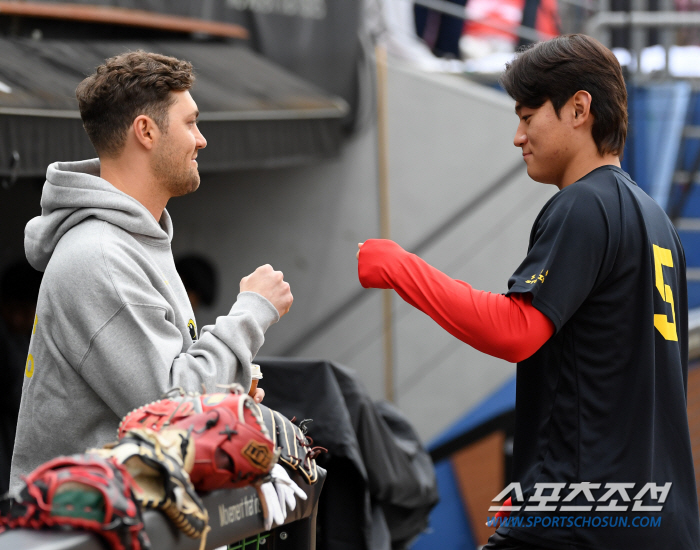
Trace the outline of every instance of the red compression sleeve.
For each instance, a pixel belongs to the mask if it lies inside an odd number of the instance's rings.
[[[392,240],[372,239],[365,242],[360,250],[358,265],[359,280],[364,288],[392,288],[407,302],[427,314],[449,333],[478,350],[490,355],[512,362],[519,362],[531,356],[554,334],[555,328],[551,321],[531,304],[531,294],[517,294],[509,296],[476,290],[465,282],[453,279],[431,266],[415,255],[407,252]]]

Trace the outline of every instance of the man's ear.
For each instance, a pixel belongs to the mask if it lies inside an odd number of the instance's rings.
[[[588,122],[591,117],[590,109],[591,105],[592,97],[590,93],[584,90],[580,90],[573,95],[571,100],[574,111],[574,127],[578,127]]]
[[[152,149],[155,141],[159,136],[160,132],[154,121],[149,117],[145,115],[139,115],[134,120],[132,124],[132,129],[137,140],[142,146],[148,150]]]

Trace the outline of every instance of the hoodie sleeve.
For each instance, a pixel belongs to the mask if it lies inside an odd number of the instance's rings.
[[[67,362],[118,417],[139,406],[157,399],[170,388],[179,386],[189,391],[215,391],[217,384],[241,383],[245,387],[250,386],[250,364],[264,341],[264,333],[279,317],[274,305],[257,293],[241,292],[229,313],[218,318],[214,325],[201,328],[198,340],[193,343],[187,325],[192,314],[186,293],[176,273],[169,246],[147,247],[123,231],[105,222],[94,220],[82,223],[61,239],[45,274],[45,294],[53,320],[50,324],[51,352],[57,363]]]
[[[159,398],[168,389],[179,386],[189,391],[215,391],[217,384],[240,383],[246,387],[250,385],[250,363],[264,341],[264,332],[278,318],[273,306],[262,296],[248,292],[241,294],[228,315],[218,318],[215,325],[204,327],[200,339],[185,352],[181,351],[183,346],[182,335],[178,328],[168,320],[168,308],[147,304],[124,304],[94,336],[78,370],[84,379],[119,417],[137,407]]]

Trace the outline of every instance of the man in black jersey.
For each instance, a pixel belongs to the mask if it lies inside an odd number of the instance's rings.
[[[507,67],[500,82],[514,100],[519,122],[513,144],[520,147],[531,179],[556,186],[560,191],[545,204],[533,225],[527,256],[508,282],[507,295],[482,292],[439,271],[391,241],[373,238],[359,245],[358,274],[363,287],[392,288],[409,303],[429,315],[451,334],[485,353],[518,363],[513,481],[501,494],[510,497],[510,517],[500,523],[484,550],[644,550],[700,548],[700,522],[686,410],[688,346],[685,258],[677,233],[663,210],[619,168],[627,131],[627,94],[619,63],[606,47],[584,35],[568,35],[538,44],[522,52]]]
[[[527,256],[508,282],[509,294],[530,294],[533,306],[553,322],[556,332],[532,356],[518,363],[513,478],[523,493],[511,492],[513,508],[508,525],[500,526],[484,550],[548,548],[555,549],[694,549],[700,547],[698,506],[686,411],[688,346],[685,258],[677,233],[663,210],[619,168],[627,130],[626,91],[619,64],[613,54],[596,40],[582,35],[567,35],[537,45],[521,53],[507,67],[500,83],[514,100],[519,122],[513,144],[521,148],[531,179],[555,185],[561,190],[543,207],[532,228]]]

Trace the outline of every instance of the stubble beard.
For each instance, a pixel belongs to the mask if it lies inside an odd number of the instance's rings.
[[[186,162],[186,168],[182,167],[181,161],[173,151],[171,147],[165,146],[163,150],[159,151],[153,158],[152,163],[152,169],[160,185],[167,190],[171,197],[176,197],[185,195],[193,192],[199,187],[200,181],[200,176],[197,168],[191,165],[191,156],[188,155]]]

